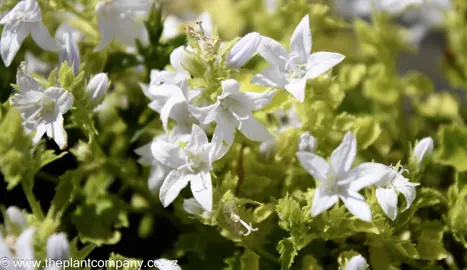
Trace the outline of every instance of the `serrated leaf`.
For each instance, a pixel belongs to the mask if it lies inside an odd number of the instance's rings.
[[[144,265],[144,261],[139,259],[125,257],[121,255],[113,253],[112,252],[109,258],[106,262],[108,263],[107,270],[139,270]]]
[[[435,159],[438,163],[449,166],[453,166],[457,171],[462,172],[467,171],[467,162],[465,162],[467,159],[467,140],[464,138],[467,138],[467,129],[465,126],[453,125],[448,126],[443,126],[439,129],[437,145],[439,146],[437,153],[436,151]]]
[[[280,255],[281,269],[284,270],[289,270],[292,265],[294,261],[294,259],[298,254],[298,253],[292,240],[287,238],[280,241],[279,242],[277,247],[277,251],[278,251]]]

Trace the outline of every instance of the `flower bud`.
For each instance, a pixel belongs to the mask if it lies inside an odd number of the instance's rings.
[[[22,230],[26,228],[27,223],[25,218],[23,214],[19,208],[15,206],[9,206],[6,211],[6,215],[8,216],[9,222],[5,224],[8,231],[10,226],[11,225],[16,226],[17,228]]]
[[[433,140],[431,137],[426,137],[418,142],[414,148],[414,150],[413,154],[417,161],[417,165],[420,166],[424,159],[428,156],[433,152],[434,145]]]
[[[47,257],[53,260],[54,261],[63,260],[67,260],[69,257],[69,244],[66,235],[63,233],[56,233],[49,237],[46,246],[47,253]]]
[[[298,150],[301,151],[305,151],[313,153],[316,151],[317,147],[318,146],[317,141],[309,132],[304,132],[300,137],[298,144]]]
[[[260,43],[261,39],[261,35],[255,32],[246,35],[237,42],[230,51],[230,52],[227,58],[227,65],[232,68],[239,68],[245,64],[252,56],[256,51]]]
[[[358,255],[353,257],[352,257],[350,261],[347,264],[345,270],[365,270],[367,266],[367,262],[366,262],[365,258],[360,255]]]
[[[73,38],[71,34],[72,33],[66,32],[62,35],[60,43],[59,57],[60,63],[67,62],[69,66],[72,66],[73,68],[74,75],[77,76],[80,64],[80,57],[78,48],[76,42]]]
[[[87,88],[89,92],[90,96],[90,103],[95,106],[96,105],[100,104],[104,98],[109,86],[109,81],[108,77],[106,73],[99,73],[94,76],[89,83]]]

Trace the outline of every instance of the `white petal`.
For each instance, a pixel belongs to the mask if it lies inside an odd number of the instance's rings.
[[[190,134],[190,139],[186,147],[187,149],[200,147],[200,146],[208,143],[208,139],[203,129],[202,129],[197,125],[193,124],[192,129],[191,136]]]
[[[365,258],[360,255],[359,255],[351,258],[346,267],[345,270],[366,270],[367,264]]]
[[[172,15],[168,15],[164,21],[162,37],[163,37],[166,39],[171,39],[175,37],[179,34],[179,27],[178,27],[182,22],[176,17]]]
[[[4,63],[6,67],[10,66],[12,62],[20,48],[24,40],[29,34],[30,29],[28,25],[24,23],[18,25],[13,22],[6,24],[2,32],[2,36],[0,42],[0,49],[2,58]]]
[[[277,66],[281,71],[285,69],[287,60],[289,59],[289,54],[281,44],[275,40],[268,37],[262,36],[260,45],[258,47],[258,52],[269,64],[273,66]]]
[[[23,261],[33,261],[34,259],[34,250],[33,237],[35,232],[35,228],[31,227],[24,231],[20,234],[16,241],[15,247],[16,253],[16,258]],[[26,267],[23,269],[31,270],[35,269],[34,268],[34,267]]]
[[[62,88],[56,87],[51,87],[45,90],[45,94],[51,98],[53,100],[55,100],[56,104],[58,107],[61,114],[64,114],[69,111],[72,107],[74,100],[72,93]]]
[[[173,95],[169,98],[162,108],[160,114],[160,118],[163,124],[163,127],[166,132],[168,132],[168,121],[169,117],[170,117],[174,118],[174,114],[177,114],[177,111],[175,110],[175,106],[182,103],[186,103],[185,97],[184,97],[182,92],[179,88],[174,86],[174,91]]]
[[[26,71],[20,68],[17,73],[16,78],[16,84],[18,85],[20,92],[26,92],[31,90],[42,91],[42,87],[40,85],[30,74],[24,72],[26,72]]]
[[[13,225],[20,229],[25,229],[27,222],[25,217],[19,208],[15,206],[11,206],[7,208],[6,213],[8,217],[10,223],[15,224]],[[9,230],[9,225],[8,223],[4,224],[6,225],[7,230]]]
[[[152,154],[156,160],[169,167],[175,169],[185,164],[184,155],[181,149],[178,145],[169,143],[161,140],[158,140],[151,145]]]
[[[174,49],[170,55],[170,61],[171,65],[175,68],[176,71],[181,73],[188,74],[186,70],[184,69],[182,65],[182,61],[184,56],[185,48],[184,46],[177,47],[179,48]]]
[[[332,68],[339,63],[344,60],[345,56],[341,55],[343,54],[328,52],[316,52],[310,56],[307,68],[308,69],[306,77],[309,79],[313,79],[328,71]]]
[[[375,163],[363,163],[353,168],[344,175],[343,174],[343,179],[339,181],[343,184],[349,179],[349,189],[357,192],[366,187],[377,184],[378,185],[385,180],[390,172],[390,167],[383,164]]]
[[[192,215],[201,216],[205,210],[206,209],[203,209],[201,205],[197,202],[195,198],[191,198],[189,199],[185,199],[183,203],[183,207],[186,212]]]
[[[341,198],[349,212],[358,218],[364,221],[370,222],[372,218],[372,216],[370,208],[363,196],[356,192],[352,191],[347,191],[349,192],[345,194],[341,194],[339,197]]]
[[[1,231],[0,233],[0,256],[7,259],[11,262],[13,259],[13,257],[11,253],[10,248],[3,237]],[[5,268],[5,270],[11,270],[9,269],[15,270],[13,267],[11,268]]]
[[[189,105],[189,110],[196,119],[202,124],[208,124],[212,122],[216,119],[217,114],[216,110],[218,107],[220,103],[217,101],[216,103],[205,107],[194,107],[196,106]]]
[[[333,168],[336,175],[341,176],[350,169],[355,159],[357,151],[357,142],[355,137],[353,133],[349,131],[345,134],[343,139],[341,143],[333,152],[330,159],[330,163]]]
[[[425,157],[429,155],[433,152],[434,145],[433,140],[431,137],[426,137],[419,141],[415,147],[414,146],[414,151],[413,153],[417,160],[419,166]]]
[[[236,80],[232,79],[228,79],[221,82],[222,88],[222,93],[221,97],[224,98],[232,94],[236,94],[240,92],[240,85]]]
[[[311,53],[312,45],[312,36],[310,28],[309,15],[307,14],[301,21],[295,29],[291,38],[290,44],[291,52],[294,56],[299,58],[299,62],[305,63],[309,57]]]
[[[200,21],[202,24],[203,29],[206,36],[210,36],[214,35],[214,27],[210,13],[206,11],[205,11],[200,14],[196,21]]]
[[[286,90],[291,94],[298,100],[301,102],[303,102],[304,101],[306,84],[307,82],[306,78],[304,78],[293,83],[285,85],[285,90]]]
[[[47,51],[55,52],[59,51],[59,47],[55,39],[52,38],[47,28],[40,22],[41,23],[36,23],[35,27],[31,30],[31,34],[33,39],[38,46]]]
[[[250,83],[260,85],[262,85],[260,86],[279,88],[283,89],[288,83],[288,82],[277,66],[271,66],[260,73],[254,76]]]
[[[397,215],[397,204],[398,200],[397,195],[395,191],[391,189],[382,188],[378,187],[376,190],[376,196],[377,200],[383,211],[391,220],[395,219]]]
[[[261,142],[269,140],[274,139],[274,136],[268,131],[264,125],[260,122],[250,113],[249,117],[247,119],[239,121],[239,125],[238,128],[243,135],[249,139],[253,141]]]
[[[239,68],[245,64],[251,57],[256,51],[261,41],[261,35],[255,32],[247,34],[243,37],[233,46],[228,55],[226,63],[229,67],[234,68]]]
[[[308,173],[314,177],[318,182],[323,183],[327,181],[327,172],[328,174],[329,167],[328,163],[321,157],[313,153],[307,152],[297,152],[296,155],[304,169],[308,171]]]
[[[59,115],[56,121],[51,124],[47,124],[47,136],[53,139],[59,147],[61,151],[68,147],[67,142],[67,134],[65,128],[64,130],[63,122],[64,120],[62,115]]]
[[[47,254],[47,258],[49,258],[55,261],[60,260],[67,260],[69,257],[69,244],[66,235],[63,233],[56,233],[54,234],[48,238],[46,246]]]
[[[229,115],[224,114],[226,113],[220,112],[219,112],[216,118],[216,127],[213,136],[213,141],[216,140],[220,142],[225,141],[229,147],[233,143],[235,135],[235,128],[236,124],[234,118]]]
[[[324,188],[325,187],[318,186],[315,190],[313,197],[312,205],[311,210],[311,216],[316,216],[327,210],[337,203],[338,199],[339,198],[337,194],[329,192],[330,191]]]
[[[63,34],[62,39],[63,43],[60,49],[59,54],[59,58],[61,63],[66,61],[67,62],[69,66],[73,66],[73,70],[75,77],[76,75],[77,77],[80,64],[80,57],[78,47],[76,42],[77,41],[72,38],[72,33],[68,32],[67,32]]]
[[[246,92],[244,93],[247,98],[248,102],[246,104],[249,110],[254,111],[262,109],[268,105],[272,100],[276,94],[276,90],[270,90],[272,91],[268,91],[260,93],[250,92]]]
[[[102,6],[106,3],[101,2],[96,5],[96,9],[98,18],[98,25],[100,36],[101,41],[99,45],[95,48],[94,52],[100,51],[106,47],[114,38],[116,36],[116,32],[120,30],[115,27],[119,24],[115,20],[117,19],[112,16],[117,16],[113,12],[107,13],[104,9],[106,8]]]
[[[47,125],[45,124],[39,124],[36,129],[36,131],[32,140],[33,145],[37,145],[42,138],[45,133],[46,133],[47,129]]]
[[[168,174],[171,170],[170,168],[158,162],[156,164],[151,167],[151,171],[149,176],[148,179],[148,189],[152,191],[154,193],[159,193],[159,191],[162,185],[164,180]]]
[[[407,210],[411,205],[415,199],[416,197],[416,190],[415,186],[411,183],[407,182],[406,184],[402,185],[400,185],[397,180],[393,183],[394,185],[396,190],[402,193],[406,200],[407,204],[404,210]]]
[[[194,197],[199,204],[207,211],[212,211],[212,189],[211,176],[209,172],[201,172],[191,177],[191,189]]]
[[[172,170],[167,176],[164,181],[161,187],[159,195],[160,200],[164,207],[166,207],[172,203],[178,196],[181,190],[187,186],[190,178],[187,178],[183,171]]]

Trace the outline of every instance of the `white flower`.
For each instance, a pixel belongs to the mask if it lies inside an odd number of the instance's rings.
[[[273,13],[277,11],[278,5],[279,4],[278,1],[280,0],[263,0],[264,4],[266,7],[266,11],[269,13]]]
[[[206,10],[197,17],[192,14],[188,13],[182,18],[177,17],[173,15],[167,16],[164,22],[162,37],[164,39],[172,39],[180,34],[184,31],[183,26],[188,23],[201,22],[202,27],[205,35],[210,36],[214,34],[214,29],[212,19],[209,13]]]
[[[71,32],[65,32],[61,37],[59,40],[60,48],[59,53],[59,57],[60,63],[67,62],[69,66],[72,66],[73,68],[74,75],[77,77],[80,64],[80,56],[76,38],[74,39]]]
[[[150,76],[151,81],[150,82],[150,87],[154,88],[163,84],[173,84],[178,85],[184,81],[190,78],[189,74],[183,67],[183,62],[187,52],[184,50],[190,51],[191,47],[180,46],[172,51],[170,58],[170,62],[171,66],[175,69],[175,71],[159,70],[152,70]]]
[[[46,244],[47,257],[49,262],[48,267],[45,267],[44,270],[59,270],[63,269],[63,265],[61,263],[65,260],[69,259],[69,244],[67,238],[65,234],[61,232],[62,233],[56,233],[49,237]]]
[[[345,134],[342,142],[332,153],[329,164],[321,157],[313,153],[307,152],[297,152],[297,156],[301,164],[316,180],[319,184],[315,190],[314,196],[311,209],[311,215],[316,216],[336,204],[340,198],[350,213],[362,220],[367,221],[371,221],[371,211],[363,196],[357,193],[363,188],[374,184],[380,180],[387,172],[377,171],[373,172],[374,163],[363,163],[351,169],[353,163],[357,152],[357,144],[355,136],[350,131]]]
[[[136,149],[134,152],[140,156],[138,160],[139,163],[146,166],[151,166],[151,171],[148,180],[148,187],[151,191],[155,193],[159,193],[159,190],[165,178],[172,169],[157,160],[154,156],[151,150],[153,145],[158,143],[156,142],[160,140],[169,143],[178,143],[178,141],[184,141],[184,139],[181,139],[172,135],[177,132],[173,130],[171,136],[165,134],[157,136],[149,143],[142,146]]]
[[[6,214],[8,218],[8,222],[5,222],[6,227],[7,231],[11,231],[11,225],[15,226],[18,229],[23,230],[27,227],[27,222],[22,212],[21,213],[21,209],[15,206],[11,206],[7,208],[6,213]]]
[[[92,77],[89,83],[88,82],[87,90],[89,94],[90,100],[91,105],[95,106],[99,104],[103,101],[104,97],[107,92],[110,83],[108,77],[106,73],[98,73]]]
[[[22,0],[7,14],[1,19],[0,23],[5,25],[2,32],[2,36],[0,42],[0,51],[4,63],[8,68],[19,50],[26,37],[31,33],[33,40],[43,49],[49,51],[58,51],[58,46],[55,40],[50,35],[47,29],[42,22],[41,11],[39,6],[36,0]]]
[[[232,145],[236,127],[244,135],[251,140],[260,142],[269,140],[273,137],[269,131],[253,116],[252,111],[260,110],[270,103],[275,94],[275,90],[260,93],[248,92],[240,92],[240,86],[238,82],[232,79],[221,81],[223,93],[217,97],[216,103],[202,108],[191,106],[189,107],[195,117],[203,124],[207,124],[216,121],[216,126],[213,137],[213,141],[220,142],[225,141],[228,146]]]
[[[96,47],[95,51],[99,51],[103,49],[116,37],[123,43],[128,46],[133,46],[136,39],[140,38],[144,39],[144,25],[142,21],[139,17],[146,15],[153,1],[149,0],[104,0],[96,4],[95,10],[96,10],[98,17],[98,25],[101,38],[100,44]]]
[[[420,166],[424,159],[431,155],[433,151],[434,147],[434,143],[432,138],[430,137],[426,137],[419,141],[414,148],[413,153],[414,157],[417,161],[417,165]]]
[[[352,257],[350,261],[348,263],[345,269],[346,270],[365,270],[367,267],[367,263],[364,257],[360,255],[358,255],[353,257]]]
[[[194,198],[189,198],[191,199],[185,199],[183,203],[183,207],[186,212],[192,215],[199,216],[199,217],[207,219],[210,216],[211,212],[205,210]]]
[[[48,63],[44,61],[43,61],[37,57],[29,51],[26,51],[25,54],[24,58],[24,62],[26,62],[26,70],[31,73],[40,75],[46,77],[52,69],[52,66]]]
[[[381,164],[377,167],[374,167],[374,169],[384,172],[386,172],[385,176],[377,183],[376,194],[377,200],[381,207],[384,213],[392,220],[396,218],[398,210],[397,204],[398,204],[398,192],[402,193],[406,200],[406,206],[403,211],[407,210],[415,199],[416,197],[416,191],[415,187],[419,185],[419,183],[410,183],[408,179],[401,174],[405,171],[403,168],[399,171],[392,167],[389,167]]]
[[[151,149],[153,155],[158,161],[172,169],[165,179],[160,190],[159,197],[164,207],[166,207],[174,201],[184,187],[189,183],[194,197],[199,204],[207,211],[212,211],[212,190],[211,177],[212,163],[222,157],[214,155],[215,144],[208,142],[208,138],[202,129],[198,125],[193,125],[191,134],[187,145],[183,148],[178,144],[170,143],[159,140],[152,144]]]
[[[260,43],[261,39],[261,35],[255,32],[247,34],[243,37],[233,46],[228,55],[226,61],[227,66],[234,68],[239,68],[245,64],[251,57],[256,51]]]
[[[295,30],[291,38],[290,45],[291,50],[290,55],[280,43],[268,37],[263,36],[260,44],[258,48],[258,52],[271,66],[254,77],[251,82],[254,84],[270,87],[285,89],[300,101],[304,102],[305,90],[307,80],[315,78],[326,72],[339,63],[344,59],[343,55],[338,53],[324,52],[318,52],[311,54],[312,46],[312,37],[309,24],[309,17],[307,14],[299,24]]]
[[[301,151],[312,152],[313,154],[316,150],[318,146],[318,144],[316,138],[309,134],[311,133],[307,132],[304,132],[300,137],[298,144],[298,150]]]
[[[67,134],[63,126],[63,115],[72,108],[74,99],[72,94],[63,88],[55,87],[50,87],[45,89],[28,74],[27,74],[20,68],[17,73],[17,79],[16,83],[19,88],[19,92],[14,94],[11,100],[11,105],[18,108],[21,113],[26,132],[36,131],[33,141],[34,144],[38,143],[45,132],[47,136],[53,139],[62,150],[67,147]]]

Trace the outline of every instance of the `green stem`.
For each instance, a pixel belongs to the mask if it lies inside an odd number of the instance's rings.
[[[32,189],[32,185],[31,187],[27,186],[23,181],[22,185],[26,198],[30,206],[35,217],[39,220],[43,220],[45,217],[43,212],[39,203],[36,199]]]
[[[265,249],[261,246],[249,247],[246,245],[245,247],[252,250],[253,251],[258,254],[263,258],[275,264],[280,264],[280,263],[276,256]]]
[[[36,176],[45,180],[51,183],[56,184],[58,183],[58,179],[54,176],[48,173],[44,172],[39,172],[35,174],[37,175]]]

